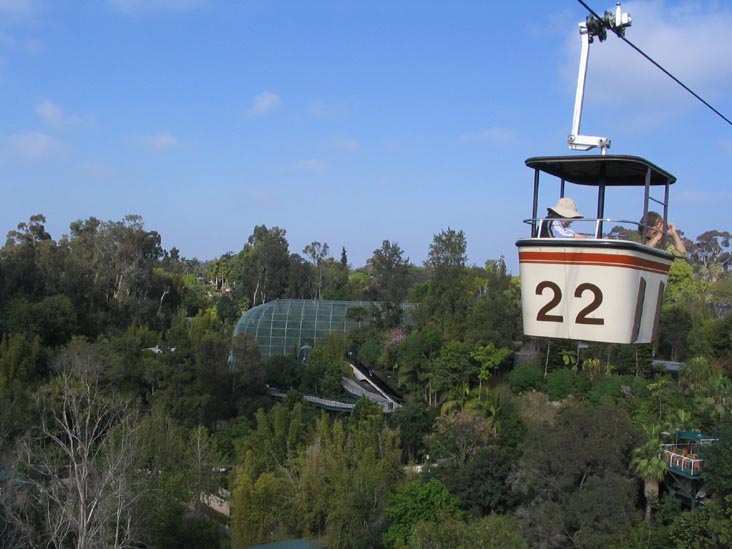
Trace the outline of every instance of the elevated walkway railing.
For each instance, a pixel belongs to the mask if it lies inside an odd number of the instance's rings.
[[[334,399],[323,398],[313,395],[301,395],[304,400],[322,408],[333,411],[341,411],[348,412],[352,411],[355,406],[354,402],[346,402]],[[362,389],[363,393],[355,396],[364,396],[375,402],[380,406],[385,413],[393,412],[399,405],[385,399],[382,399],[377,396]],[[284,399],[287,394],[273,387],[267,387],[267,393],[278,399]],[[342,383],[347,379],[342,378]]]
[[[695,478],[700,476],[705,465],[704,460],[698,454],[690,452],[691,444],[667,444],[661,446],[661,451],[670,471],[682,474],[691,478]]]
[[[346,364],[351,367],[353,373],[357,380],[365,382],[369,385],[385,399],[390,402],[396,407],[400,406],[399,402],[401,398],[393,392],[383,380],[381,380],[365,367],[356,360],[346,360]]]

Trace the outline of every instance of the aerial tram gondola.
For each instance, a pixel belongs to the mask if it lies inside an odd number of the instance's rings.
[[[606,12],[603,22],[591,15],[579,25],[582,46],[572,130],[568,140],[570,149],[582,151],[599,148],[602,154],[529,158],[524,163],[534,171],[534,184],[532,217],[524,221],[531,226],[531,236],[517,241],[519,260],[524,334],[532,336],[615,343],[648,343],[656,341],[661,304],[673,255],[667,251],[646,245],[646,232],[652,228],[639,223],[605,218],[605,191],[619,187],[640,187],[644,189],[643,205],[635,212],[645,219],[652,201],[661,207],[665,228],[668,217],[669,188],[676,180],[674,176],[645,159],[635,156],[606,154],[611,142],[608,138],[580,135],[580,125],[589,47],[595,36],[604,41],[606,26],[621,34],[631,23],[630,15],[621,11],[619,2],[615,12]],[[582,218],[582,223],[591,223],[589,238],[550,238],[545,228],[554,220],[538,216],[540,183],[547,175],[559,181],[559,198],[564,197],[567,184],[595,187],[597,191],[596,218]],[[640,242],[612,237],[606,230],[611,222],[635,226],[640,236]]]

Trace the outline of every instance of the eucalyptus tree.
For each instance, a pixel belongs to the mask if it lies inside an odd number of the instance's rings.
[[[8,232],[5,245],[0,251],[0,304],[5,300],[14,297],[24,297],[31,300],[45,296],[47,284],[43,273],[39,267],[38,260],[41,254],[52,252],[56,245],[45,228],[46,218],[41,214],[31,215],[28,222],[20,222],[15,229]]]
[[[19,470],[26,471],[27,482],[9,485],[15,497],[8,513],[16,530],[24,533],[28,545],[69,546],[84,548],[104,546],[123,547],[137,546],[144,536],[138,527],[138,507],[147,490],[139,459],[138,414],[131,401],[111,388],[102,373],[113,358],[88,343],[74,342],[59,355],[54,365],[56,376],[39,393],[36,401],[39,420],[38,426],[19,446]]]
[[[570,406],[558,415],[553,425],[539,424],[530,427],[523,443],[514,487],[527,501],[519,513],[524,519],[529,542],[538,543],[547,539],[547,547],[598,547],[607,545],[628,530],[635,517],[635,487],[627,476],[630,454],[638,439],[629,418],[618,410],[602,407],[587,408]]]
[[[286,231],[278,227],[268,228],[264,225],[257,225],[253,230],[242,250],[229,262],[233,278],[235,282],[234,291],[236,300],[245,300],[251,306],[266,302],[281,297],[285,294],[288,282],[290,262],[289,246],[286,237]]]
[[[698,236],[696,241],[690,247],[689,254],[689,259],[696,267],[697,274],[705,280],[712,281],[717,280],[732,268],[732,235],[729,231],[709,230]]]
[[[326,278],[327,270],[327,260],[329,257],[329,247],[327,243],[321,243],[317,241],[313,241],[303,249],[304,256],[309,259],[311,263],[311,277],[310,281],[312,296],[316,299],[323,299],[323,291],[327,282]]]
[[[401,303],[406,300],[410,284],[409,258],[404,258],[404,252],[396,242],[392,243],[388,240],[384,240],[381,247],[375,250],[368,262],[373,280],[372,293],[372,299],[381,302],[384,309],[385,327],[393,327],[399,325],[401,318]]]
[[[434,324],[449,338],[458,338],[465,332],[465,323],[469,310],[470,297],[466,287],[467,281],[466,255],[467,243],[463,232],[449,228],[433,236],[433,241],[430,245],[428,257],[424,264],[428,274],[427,291],[419,301],[419,307],[416,315],[419,325]]]

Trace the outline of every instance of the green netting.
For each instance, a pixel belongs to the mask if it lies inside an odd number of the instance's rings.
[[[371,321],[380,308],[380,303],[364,301],[341,301],[280,299],[254,307],[243,314],[235,327],[234,334],[247,333],[254,337],[259,346],[262,356],[267,358],[276,355],[284,355],[294,350],[298,351],[307,346],[312,347],[316,340],[334,332],[346,333]],[[412,304],[401,304],[408,322]],[[347,313],[352,309],[362,309],[357,312]]]

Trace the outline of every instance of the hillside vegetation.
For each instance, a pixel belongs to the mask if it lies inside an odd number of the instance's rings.
[[[79,220],[70,224],[69,233],[56,238],[46,232],[41,214],[11,230],[0,253],[0,547],[242,547],[291,538],[315,539],[331,547],[497,548],[528,547],[732,547],[732,250],[729,232],[709,231],[687,242],[688,259],[674,261],[661,315],[659,341],[654,345],[591,344],[580,350],[576,342],[527,338],[521,333],[520,280],[507,272],[503,257],[468,266],[464,232],[448,228],[433,237],[424,265],[413,265],[396,242],[382,241],[364,267],[350,266],[345,247],[333,257],[327,243],[313,242],[297,254],[289,249],[284,228],[257,226],[239,252],[204,261],[184,258],[177,249],[163,250],[160,236],[135,215],[119,221]],[[292,354],[264,359],[251,336],[232,336],[235,323],[246,309],[279,298],[379,301],[381,312],[361,329],[317,341],[305,365]],[[704,506],[674,497],[659,447],[677,430],[696,430],[718,439],[704,454]],[[349,415],[326,412],[303,401],[304,394],[342,398],[343,358],[350,352],[405,399],[391,415],[362,398]],[[212,494],[229,503],[229,516],[212,511],[204,502]],[[678,374],[651,367],[651,358],[684,363]],[[403,325],[401,302],[415,303],[413,325]],[[268,384],[288,393],[280,402],[267,395]]]

